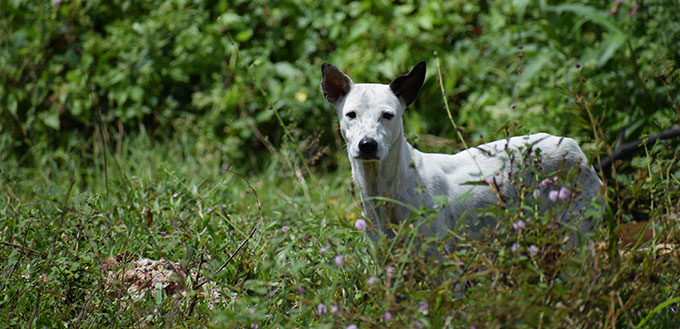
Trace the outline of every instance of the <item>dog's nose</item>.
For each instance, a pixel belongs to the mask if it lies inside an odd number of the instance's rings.
[[[362,154],[371,155],[375,154],[377,150],[378,146],[377,142],[372,138],[364,137],[366,138],[362,138],[359,142],[359,149]]]

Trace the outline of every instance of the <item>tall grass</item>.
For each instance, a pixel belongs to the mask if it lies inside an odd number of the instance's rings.
[[[603,222],[581,248],[562,248],[567,231],[555,227],[552,217],[522,210],[531,209],[530,193],[519,194],[524,208],[497,206],[486,211],[505,224],[495,234],[473,239],[452,232],[460,248],[439,258],[425,256],[426,249],[442,249],[440,241],[420,240],[426,246],[417,248],[417,227],[436,215],[436,209],[418,209],[410,220],[395,227],[396,237],[371,242],[355,223],[360,219],[360,205],[350,179],[348,165],[342,152],[317,155],[331,158],[339,166],[335,172],[314,171],[303,154],[309,154],[310,140],[296,140],[295,134],[286,134],[288,140],[272,152],[261,174],[246,176],[237,168],[230,168],[220,143],[182,129],[162,144],[142,134],[126,135],[104,125],[94,141],[72,140],[67,152],[52,151],[44,145],[32,146],[33,167],[18,165],[26,161],[9,157],[2,164],[2,185],[6,192],[0,203],[3,220],[0,253],[4,263],[1,276],[0,319],[11,327],[261,327],[428,327],[674,327],[679,323],[678,306],[680,255],[677,249],[679,222],[677,146],[650,145],[613,177],[605,177],[607,210]],[[646,219],[654,234],[650,240],[636,239],[626,246],[616,237],[624,223]],[[593,118],[593,145],[605,145]],[[585,112],[593,101],[585,97],[577,101]],[[521,220],[525,224],[519,229],[510,225]],[[280,119],[283,129],[296,129]],[[143,260],[160,261],[149,268]]]

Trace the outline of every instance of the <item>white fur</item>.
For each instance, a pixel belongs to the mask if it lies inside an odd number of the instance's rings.
[[[351,165],[353,179],[361,194],[363,215],[371,220],[375,228],[391,237],[390,224],[400,223],[410,216],[411,210],[396,203],[382,202],[374,197],[389,198],[416,208],[423,206],[429,208],[438,207],[436,196],[445,196],[447,202],[430,225],[421,227],[420,232],[426,236],[436,235],[443,239],[455,226],[460,218],[467,233],[476,234],[483,227],[494,224],[487,219],[476,216],[476,210],[489,207],[499,203],[498,195],[515,198],[519,180],[528,185],[536,185],[536,177],[529,172],[518,173],[518,164],[522,162],[523,154],[533,154],[528,158],[535,159],[533,150],[540,149],[540,162],[536,163],[546,174],[571,167],[579,170],[575,185],[569,185],[580,192],[569,209],[564,211],[564,218],[580,217],[592,198],[598,197],[601,182],[576,142],[572,139],[540,133],[501,140],[477,146],[453,155],[423,153],[413,148],[404,138],[402,116],[407,105],[397,97],[389,85],[377,84],[354,84],[348,76],[349,92],[335,99],[329,99],[336,109],[340,122],[340,130],[347,144],[347,150]],[[377,143],[377,159],[365,160],[360,157],[359,142],[364,138],[373,138]],[[543,196],[541,201],[547,204],[560,204],[547,199],[547,191],[541,191]],[[588,222],[578,225],[581,233],[590,229]],[[472,182],[481,182],[491,177],[491,184],[468,184]],[[389,120],[382,117],[385,111],[395,116]],[[348,112],[355,112],[355,119],[347,117]]]

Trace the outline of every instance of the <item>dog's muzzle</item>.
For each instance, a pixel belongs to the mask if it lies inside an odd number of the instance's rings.
[[[359,158],[367,160],[378,160],[377,152],[378,148],[378,144],[376,140],[368,137],[363,137],[359,142]]]

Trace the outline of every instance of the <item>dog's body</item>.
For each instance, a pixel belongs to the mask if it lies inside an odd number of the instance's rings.
[[[326,99],[336,108],[340,121],[341,134],[347,143],[353,179],[360,191],[364,216],[372,220],[374,227],[388,235],[392,235],[390,225],[400,223],[409,217],[413,208],[435,208],[441,203],[437,196],[443,196],[445,205],[430,225],[420,226],[420,234],[442,238],[459,225],[472,235],[493,224],[493,219],[476,217],[476,210],[516,198],[521,185],[530,186],[537,184],[535,173],[523,169],[529,161],[545,174],[574,169],[578,171],[575,185],[571,185],[569,208],[562,211],[562,218],[573,218],[581,215],[591,199],[597,197],[601,183],[594,170],[588,165],[585,155],[573,139],[540,134],[509,138],[478,146],[453,155],[423,153],[413,148],[404,138],[402,116],[405,108],[416,99],[425,77],[425,65],[422,61],[408,74],[397,79],[389,85],[375,84],[354,84],[350,78],[331,64],[322,65],[322,90]],[[590,225],[586,221],[577,227],[582,233],[590,229]],[[547,189],[541,198],[549,204]],[[383,202],[385,198],[396,200],[396,203]]]

